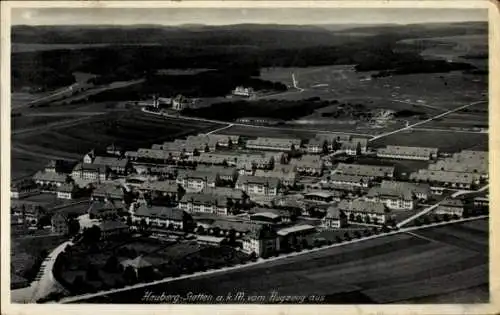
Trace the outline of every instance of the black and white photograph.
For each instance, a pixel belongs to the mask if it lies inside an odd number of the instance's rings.
[[[25,6],[9,6],[9,50],[8,97],[11,107],[5,109],[10,149],[2,144],[2,152],[10,161],[2,191],[11,189],[2,210],[2,243],[9,242],[7,264],[10,271],[10,304],[107,304],[312,305],[462,305],[492,304],[490,249],[490,88],[491,7],[485,6],[440,9],[429,7],[258,7],[187,7]]]

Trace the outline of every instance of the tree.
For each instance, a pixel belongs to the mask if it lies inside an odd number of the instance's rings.
[[[322,149],[322,153],[324,154],[328,154],[329,152],[328,144],[325,140],[323,143]]]
[[[84,279],[82,275],[79,275],[75,277],[72,283],[72,286],[75,291],[79,292],[83,292],[85,289],[86,283],[85,285]]]
[[[87,228],[83,231],[83,242],[87,244],[88,245],[96,244],[100,239],[101,235],[101,229],[97,226],[95,225],[91,226],[93,227]]]
[[[68,221],[68,234],[69,236],[73,236],[79,233],[80,229],[80,225],[78,220],[74,218],[70,218]]]
[[[107,259],[107,260],[103,268],[103,270],[104,270],[108,272],[117,272],[118,270],[118,265],[119,263],[117,258],[114,254]]]
[[[235,229],[231,228],[228,233],[228,240],[230,245],[235,245],[236,243],[236,233]]]
[[[131,216],[129,216],[131,215],[127,216],[126,222],[128,226],[132,226],[133,224],[133,222]]]
[[[131,266],[127,266],[124,271],[123,273],[123,277],[126,283],[132,284],[137,282],[137,275],[135,269]]]
[[[91,264],[89,264],[86,271],[86,276],[85,276],[87,281],[96,281],[100,280],[100,277],[99,272],[95,265]]]
[[[221,231],[222,230],[218,227],[214,227],[213,230],[213,235],[218,236],[220,235]]]
[[[351,238],[349,233],[347,232],[345,232],[344,235],[344,239],[349,241]]]
[[[196,229],[196,233],[202,235],[206,234],[204,233],[206,232],[204,227],[200,225],[200,227],[199,225]]]

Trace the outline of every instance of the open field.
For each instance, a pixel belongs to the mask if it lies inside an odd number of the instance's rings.
[[[464,149],[477,150],[488,150],[488,134],[460,133],[456,133],[451,131],[438,133],[430,131],[411,131],[411,133],[405,132],[396,133],[376,140],[370,143],[370,146],[375,147],[383,147],[387,145],[417,146],[428,147],[436,147],[446,152],[457,152]],[[419,127],[425,128],[425,124]]]
[[[362,95],[367,99],[381,100],[389,103],[379,103],[374,105],[390,108],[395,106],[388,101],[395,100],[434,106],[439,108],[448,109],[480,99],[483,92],[487,92],[487,76],[468,74],[460,72],[399,75],[374,79],[369,78],[371,73],[358,73],[350,66],[326,66],[324,67],[292,68],[273,68],[261,71],[261,78],[265,80],[278,81],[291,86],[292,82],[291,73],[294,72],[300,88],[305,89],[302,93],[292,88],[287,92],[283,93],[284,97],[304,98],[317,96],[323,99],[336,99],[340,101],[357,98]],[[280,93],[272,97],[281,98]]]
[[[71,153],[83,154],[92,148],[101,149],[112,143],[128,148],[133,149],[140,147],[147,146],[151,144],[185,136],[189,134],[211,130],[220,126],[216,124],[203,122],[199,122],[195,125],[188,121],[148,115],[143,114],[139,112],[131,112],[127,113],[109,113],[105,116],[100,116],[75,126],[53,130],[49,130],[40,134],[14,138],[13,142],[31,146],[63,151]]]
[[[181,280],[147,288],[155,294],[159,294],[163,291],[184,296],[189,292],[225,296],[229,293],[244,292],[246,296],[264,296],[264,302],[270,302],[268,298],[271,291],[278,291],[280,295],[323,295],[326,303],[392,303],[431,296],[430,303],[434,301],[442,303],[453,302],[446,299],[447,294],[488,284],[488,261],[487,252],[479,252],[473,247],[478,243],[487,242],[487,235],[475,235],[469,244],[470,235],[464,232],[451,241],[434,240],[406,234],[395,235],[285,259],[213,276],[208,275],[187,280]],[[98,303],[130,303],[137,302],[142,298],[145,289],[141,288],[84,301]],[[433,228],[431,233],[450,236],[450,228]],[[489,297],[485,295],[480,301],[485,303]],[[479,302],[475,294],[470,301]]]
[[[45,166],[50,159],[41,159],[38,157],[31,155],[27,155],[11,151],[11,180],[16,180],[28,176],[33,175],[39,170]]]
[[[32,174],[42,167],[52,158],[58,157],[63,158],[78,158],[92,148],[103,149],[112,143],[122,146],[128,149],[136,149],[140,147],[149,147],[154,143],[161,143],[168,140],[215,129],[221,125],[211,123],[201,122],[194,124],[190,121],[154,116],[132,111],[127,113],[110,113],[98,116],[72,126],[58,128],[12,137],[12,144],[17,150],[12,150],[11,161],[11,167],[12,177],[16,178]]]
[[[35,128],[41,126],[52,124],[56,122],[59,122],[67,120],[75,119],[75,117],[67,116],[16,116],[11,118],[11,130],[15,130],[27,128]]]

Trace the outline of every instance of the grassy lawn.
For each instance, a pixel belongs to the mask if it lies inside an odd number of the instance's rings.
[[[440,132],[438,133],[430,131],[413,131],[410,133],[401,132],[378,139],[370,143],[370,146],[375,147],[384,147],[388,145],[416,146],[431,147],[436,147],[445,152],[456,152],[467,149],[474,150],[488,150],[488,134],[457,133],[453,132]],[[425,128],[425,125],[420,126]]]
[[[191,134],[214,129],[219,125],[208,123],[201,123],[193,124],[189,121],[163,118],[152,116],[147,116],[141,113],[121,114],[113,113],[108,116],[96,118],[91,121],[85,122],[79,125],[45,132],[19,141],[23,144],[67,152],[82,154],[93,148],[102,149],[111,143],[115,143],[129,149],[136,149],[140,147],[148,147],[154,143],[160,143],[167,140],[185,136]]]
[[[11,119],[11,129],[14,130],[28,128],[32,128],[42,126],[61,121],[75,119],[75,117],[67,116],[16,116]]]

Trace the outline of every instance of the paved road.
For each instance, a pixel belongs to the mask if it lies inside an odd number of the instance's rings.
[[[71,84],[73,85],[64,88],[51,94],[45,96],[31,101],[26,104],[27,105],[31,105],[48,99],[53,98],[66,93],[71,93],[72,91],[72,89],[75,84]]]
[[[251,266],[268,263],[273,261],[301,255],[306,255],[310,253],[325,250],[331,248],[349,245],[350,244],[362,242],[378,238],[396,234],[409,232],[422,229],[469,221],[487,218],[489,216],[485,215],[472,218],[465,218],[444,222],[434,223],[424,226],[414,227],[410,227],[382,234],[374,235],[341,243],[339,243],[323,247],[300,252],[296,252],[280,256],[267,259],[260,259],[255,262],[251,262],[244,265],[240,265],[202,272],[189,275],[185,275],[175,278],[168,278],[148,283],[142,283],[122,288],[81,295],[61,299],[58,303],[69,303],[86,300],[86,299],[127,291],[132,289],[143,288],[150,286],[179,280],[181,279],[194,278],[207,275],[223,273],[232,270],[242,269]]]
[[[60,245],[50,253],[46,260],[46,263],[44,267],[41,271],[41,278],[37,281],[33,283],[34,287],[34,294],[32,298],[32,303],[39,299],[45,297],[49,294],[53,292],[58,292],[65,289],[64,287],[56,281],[53,274],[53,270],[54,264],[59,254],[64,250],[67,245],[71,245],[73,243],[68,240]]]
[[[34,303],[38,300],[45,297],[52,292],[60,292],[65,291],[64,287],[55,280],[53,273],[53,268],[55,261],[58,256],[65,248],[65,247],[72,242],[68,241],[61,244],[51,252],[42,264],[42,268],[39,272],[40,278],[31,283],[30,287],[11,291],[11,301],[19,303]]]
[[[385,133],[375,136],[368,140],[368,141],[372,141],[398,133],[405,130],[411,129],[416,126],[418,126],[439,118],[443,117],[447,115],[461,110],[468,107],[479,104],[488,102],[486,101],[478,101],[472,103],[461,106],[432,117],[426,120],[418,122],[409,126],[398,129],[397,130]]]
[[[219,128],[213,130],[205,134],[207,135],[215,133],[222,130],[227,129],[235,125],[231,123],[226,126]]]

